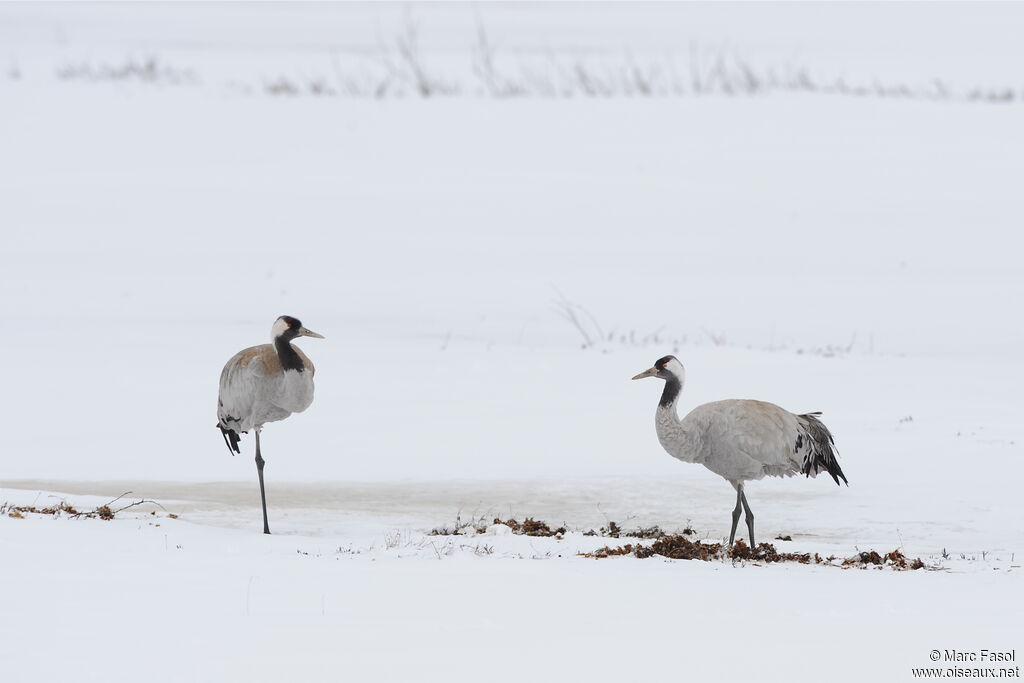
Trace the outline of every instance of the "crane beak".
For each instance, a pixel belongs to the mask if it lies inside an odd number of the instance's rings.
[[[321,335],[308,329],[302,326],[298,332],[298,336],[303,336],[321,339],[324,339],[323,335]]]
[[[658,372],[658,368],[652,367],[640,373],[633,377],[632,376],[632,380],[636,380],[654,376],[657,376]]]

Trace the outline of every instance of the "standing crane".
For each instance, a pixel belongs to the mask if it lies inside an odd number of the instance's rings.
[[[684,462],[700,463],[728,481],[737,491],[736,507],[733,511],[729,545],[733,544],[742,506],[745,513],[751,547],[755,547],[753,523],[754,518],[744,493],[745,482],[769,476],[784,477],[801,473],[813,478],[823,469],[839,484],[839,478],[849,485],[838,463],[832,435],[818,417],[821,413],[797,415],[770,403],[753,400],[724,400],[699,405],[680,420],[676,405],[685,381],[685,368],[673,355],[658,359],[654,366],[631,379],[656,377],[666,382],[656,413],[656,431],[662,447],[672,456]]]
[[[314,366],[307,356],[290,342],[300,336],[324,339],[321,335],[306,329],[298,319],[288,316],[280,316],[274,323],[271,331],[272,343],[255,346],[240,351],[227,362],[220,375],[218,406],[218,426],[230,453],[239,453],[240,434],[255,430],[256,448],[255,460],[258,472],[263,515],[264,533],[270,534],[268,522],[263,471],[265,462],[261,455],[260,444],[260,433],[264,423],[282,420],[309,407],[314,397]]]

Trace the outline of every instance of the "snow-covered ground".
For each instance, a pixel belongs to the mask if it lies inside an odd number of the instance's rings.
[[[272,5],[4,5],[0,6],[0,200],[0,334],[6,390],[0,393],[0,504],[92,508],[125,492],[160,503],[127,509],[112,520],[0,515],[0,654],[5,680],[274,680],[347,676],[356,680],[536,680],[649,676],[722,680],[907,680],[933,649],[1020,649],[1022,447],[1022,178],[1020,5]],[[820,410],[836,437],[849,487],[799,478],[754,482],[748,490],[760,537],[786,551],[841,556],[899,548],[939,572],[577,556],[620,540],[581,535],[614,520],[629,528],[654,524],[716,542],[727,536],[734,491],[701,467],[676,463],[659,448],[652,423],[660,386],[628,379],[668,352],[688,366],[683,410],[716,398],[762,398],[798,412]],[[317,399],[309,411],[268,427],[263,436],[272,537],[262,536],[251,438],[232,459],[213,426],[217,375],[238,348],[266,341],[273,318],[286,312],[327,337],[300,344],[317,365]],[[811,73],[816,83],[884,83],[862,97],[787,87],[739,95],[693,93],[691,81],[654,97],[581,94],[498,98],[478,75],[480,26],[510,79],[547,63],[542,84],[559,83],[576,67],[620,89],[622,64],[692,73],[692,62],[728,52],[765,73]],[[569,528],[564,538],[429,536],[457,518],[537,518]],[[415,25],[417,60],[458,91],[420,98],[399,49]],[[344,86],[352,78],[392,87],[380,100]],[[1011,102],[970,96],[1015,88]],[[280,83],[307,83],[296,95],[280,94]],[[313,96],[307,84],[323,82],[332,92]]]

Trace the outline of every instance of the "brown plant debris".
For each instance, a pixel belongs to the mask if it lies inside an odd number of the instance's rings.
[[[597,530],[591,529],[583,533],[584,536],[595,536],[615,538],[621,537],[647,539],[659,539],[670,535],[662,529],[657,524],[649,527],[640,527],[632,529],[623,529],[621,525],[613,521],[609,521],[607,525]],[[693,535],[697,532],[687,524],[686,528],[680,531],[680,534],[689,535]]]
[[[610,548],[608,545],[589,553],[580,553],[579,556],[594,558],[605,558],[618,555],[627,555],[635,553],[634,547],[631,543],[626,545],[614,548]]]
[[[851,557],[846,559],[842,563],[843,566],[861,566],[874,565],[878,566],[889,565],[895,569],[904,570],[908,569],[913,570],[924,568],[924,563],[918,558],[911,560],[904,555],[900,550],[896,549],[883,556],[879,555],[876,551],[862,551]]]
[[[58,517],[63,514],[71,518],[97,518],[107,521],[114,519],[116,514],[133,507],[147,503],[160,505],[154,501],[142,499],[115,509],[111,505],[132,492],[126,492],[105,504],[88,511],[80,511],[63,500],[55,505],[39,508],[33,505],[16,506],[8,504],[0,505],[0,514],[6,512],[8,517],[15,518],[24,518],[26,514],[48,515]]]
[[[691,541],[683,535],[666,536],[654,542],[650,547],[651,553],[674,559],[692,559],[708,561],[721,557],[723,545],[718,543],[703,543],[699,540]]]
[[[775,563],[788,562],[794,563],[831,565],[835,557],[823,558],[817,553],[781,553],[772,544],[762,543],[751,549],[741,539],[730,549],[719,543],[704,543],[698,540],[693,542],[681,534],[659,538],[649,546],[641,544],[629,544],[613,548],[606,546],[593,552],[579,553],[580,556],[598,559],[624,555],[631,555],[643,559],[657,555],[673,559],[710,561],[723,560]],[[924,568],[924,563],[919,559],[909,560],[897,549],[883,556],[874,551],[861,553],[842,562],[844,567],[856,565],[887,565],[896,570],[912,570]]]
[[[789,535],[780,535],[776,537],[776,540],[785,541],[792,541],[792,537]]]
[[[875,551],[868,551],[866,552],[860,552],[856,555],[846,559],[843,563],[845,566],[860,564],[882,565],[883,561],[882,557]]]
[[[609,521],[607,526],[602,527],[598,530],[591,529],[584,533],[585,536],[596,536],[618,538],[622,535],[624,535],[619,524],[614,521]]]
[[[58,516],[63,513],[72,516],[77,516],[81,514],[75,508],[71,506],[65,501],[60,501],[58,504],[41,508],[31,505],[16,506],[6,505],[2,508],[9,511],[7,516],[15,518],[24,518],[25,514],[40,514],[45,515]]]
[[[503,524],[511,529],[513,534],[541,537],[559,537],[565,534],[567,530],[564,525],[553,530],[546,522],[536,520],[531,517],[527,517],[523,522],[519,522],[513,518],[502,520],[496,517],[493,522],[495,524]]]
[[[911,560],[898,550],[882,555],[874,551],[861,552],[839,563],[834,555],[823,558],[817,553],[780,552],[772,543],[762,543],[751,549],[743,540],[737,541],[731,548],[720,543],[709,543],[686,538],[696,533],[688,524],[679,534],[669,535],[657,525],[626,530],[617,522],[609,521],[606,526],[586,531],[581,535],[610,538],[634,538],[654,541],[650,545],[631,543],[613,547],[607,545],[590,552],[580,552],[579,556],[598,559],[630,555],[642,559],[658,556],[674,559],[763,563],[792,563],[865,568],[871,566],[887,566],[895,570],[914,570],[924,568],[924,562],[918,558]],[[493,523],[508,526],[513,534],[561,539],[568,531],[564,524],[555,528],[545,522],[527,516],[522,522],[512,518],[503,520],[495,516]],[[449,535],[471,530],[481,533],[485,530],[478,519],[464,527],[457,518],[455,527],[434,528],[429,535]],[[778,540],[791,541],[791,535],[779,535]]]
[[[762,561],[767,563],[776,562],[795,562],[803,564],[810,564],[813,558],[813,563],[818,564],[826,563],[818,554],[813,555],[797,553],[779,553],[773,544],[762,543],[753,548],[749,547],[740,539],[729,552],[729,558],[736,560],[743,560]]]

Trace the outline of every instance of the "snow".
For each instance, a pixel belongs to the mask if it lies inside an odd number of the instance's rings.
[[[19,587],[2,595],[5,635],[0,644],[6,667],[20,680],[46,679],[70,670],[81,680],[134,680],[141,670],[159,680],[266,680],[343,674],[363,678],[419,677],[428,680],[514,680],[582,675],[611,680],[641,669],[655,674],[681,670],[708,680],[726,680],[751,666],[765,670],[764,680],[809,680],[826,672],[832,680],[858,680],[867,665],[902,676],[910,666],[923,665],[928,650],[955,642],[959,648],[1004,641],[1015,628],[1021,572],[1010,570],[1007,556],[945,561],[947,571],[844,570],[832,567],[762,566],[623,558],[588,560],[574,555],[613,541],[570,534],[563,540],[500,535],[435,537],[421,535],[430,517],[405,509],[396,494],[389,512],[405,520],[393,527],[371,514],[350,512],[341,529],[320,529],[320,512],[276,509],[275,518],[285,517],[288,531],[264,538],[255,527],[228,530],[188,511],[180,519],[125,512],[113,521],[53,519],[3,519],[3,585]],[[5,489],[4,498],[31,502],[35,494]],[[62,658],[39,656],[59,637]]]
[[[453,97],[277,97],[261,90],[266,79],[332,77],[332,52],[346,69],[377,68],[373,52],[400,33],[405,11],[393,5],[2,5],[0,31],[11,66],[0,72],[0,325],[7,391],[0,394],[0,504],[97,506],[123,493],[161,503],[124,511],[114,520],[0,516],[0,652],[7,680],[275,680],[347,675],[356,679],[501,680],[667,676],[726,681],[755,670],[760,680],[861,680],[866,669],[900,681],[935,648],[1013,647],[1021,583],[1021,404],[1024,280],[1018,180],[1024,170],[1018,100],[1002,103],[785,92],[754,96],[495,98],[471,88]],[[916,84],[940,77],[958,91],[1019,84],[1019,5],[747,5],[553,6],[415,6],[426,64],[469,85],[478,16],[506,61],[582,54],[608,65],[729,44],[762,69],[795,61],[823,76]],[[652,423],[660,386],[628,379],[670,352],[687,366],[682,409],[726,397],[767,399],[795,412],[824,411],[851,486],[800,478],[752,482],[748,494],[760,538],[787,550],[848,557],[859,549],[901,550],[941,570],[912,572],[577,556],[618,540],[581,535],[608,522],[679,530],[688,524],[709,542],[727,537],[734,491],[702,467],[677,463],[659,448]],[[223,363],[240,348],[266,341],[279,314],[291,314],[327,338],[299,342],[318,367],[313,407],[263,431],[272,537],[261,536],[252,438],[231,458],[214,428],[216,383]],[[118,65],[150,55],[196,76],[185,84],[57,77],[67,64]],[[564,539],[519,537],[492,523],[481,536],[429,536],[459,518],[535,518],[569,527]]]

